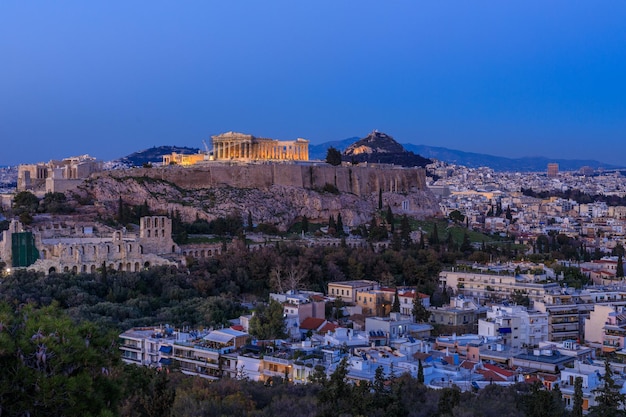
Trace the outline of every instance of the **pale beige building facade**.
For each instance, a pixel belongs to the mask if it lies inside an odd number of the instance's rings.
[[[82,156],[70,157],[60,160],[52,160],[46,163],[28,164],[23,164],[18,166],[18,170],[17,191],[31,191],[35,193],[62,192],[73,189],[93,173],[98,172],[103,170],[103,163],[88,155],[80,155]]]

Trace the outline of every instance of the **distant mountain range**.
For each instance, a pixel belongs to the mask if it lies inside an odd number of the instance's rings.
[[[459,151],[441,147],[435,147],[423,145],[417,145],[408,143],[402,145],[410,157],[434,159],[453,164],[461,165],[473,168],[486,166],[498,171],[507,171],[536,172],[546,171],[548,163],[558,163],[560,171],[575,171],[585,166],[595,169],[616,169],[620,167],[593,160],[577,160],[555,159],[540,157],[509,158],[477,153]],[[157,163],[162,161],[162,156],[173,152],[185,154],[194,154],[200,152],[199,148],[172,146],[159,146],[136,152],[114,162],[129,166],[141,166],[146,163]],[[344,152],[360,141],[366,142],[371,139],[371,134],[365,138],[352,137],[341,140],[325,142],[317,145],[309,144],[309,153],[310,159],[325,160],[329,146]],[[375,159],[369,162],[392,162],[387,160],[390,154],[376,153]],[[351,157],[344,155],[344,160],[349,161]],[[384,134],[378,134],[386,137],[381,139],[391,138]],[[412,166],[421,165],[420,163],[416,163]],[[402,160],[396,163],[401,164]]]
[[[453,164],[466,166],[471,168],[484,167],[489,167],[497,171],[541,172],[546,171],[548,163],[558,163],[560,171],[575,171],[586,166],[595,169],[617,169],[621,167],[592,160],[578,160],[556,159],[541,157],[533,157],[511,158],[454,150],[442,147],[408,144],[402,144],[405,150],[410,151],[425,158],[434,159]],[[356,136],[342,140],[326,142],[321,144],[309,146],[309,155],[311,159],[325,159],[328,148],[332,146],[343,152],[351,145],[361,139]]]

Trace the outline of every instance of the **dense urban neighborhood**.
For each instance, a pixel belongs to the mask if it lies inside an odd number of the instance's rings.
[[[75,409],[95,415],[110,406],[115,414],[130,415],[134,407],[143,415],[192,415],[189,407],[230,415],[281,415],[275,403],[296,394],[299,415],[376,415],[384,409],[395,415],[455,415],[489,406],[496,416],[499,409],[488,396],[511,397],[509,415],[603,415],[609,410],[624,414],[626,387],[626,292],[623,261],[626,233],[626,182],[620,172],[561,172],[552,163],[544,173],[509,173],[432,161],[422,169],[424,181],[410,185],[414,198],[408,199],[403,177],[384,164],[363,166],[384,185],[370,191],[369,205],[350,211],[339,203],[290,216],[291,224],[271,223],[259,207],[224,209],[213,195],[210,205],[196,206],[164,194],[181,168],[169,155],[166,164],[136,168],[106,165],[86,156],[4,170],[7,193],[2,195],[2,236],[0,244],[3,278],[0,284],[2,363],[16,372],[3,380],[2,409],[35,413],[79,403],[82,394],[68,386],[90,375],[95,379],[88,392],[101,399]],[[331,183],[319,190],[312,178],[307,185],[280,185],[338,199],[344,192]],[[185,169],[207,169],[215,176],[234,163],[208,160],[200,154]],[[137,195],[147,196],[143,203],[111,188],[103,199],[102,187],[113,179],[121,191],[131,183]],[[254,390],[255,383],[272,393],[270,402],[231,396]],[[228,133],[224,143],[240,140],[255,146],[256,137]],[[317,161],[316,176],[326,172],[329,161]],[[354,170],[350,163],[337,161],[335,182],[340,169]],[[355,412],[352,396],[370,405]],[[176,186],[184,196],[184,187],[205,187],[198,183]],[[69,403],[51,397],[63,390]],[[24,385],[8,388],[14,378],[21,378]],[[401,399],[411,386],[416,398]],[[135,385],[115,381],[132,376]],[[85,359],[80,365],[72,358],[80,353]],[[276,179],[265,193],[276,192]]]

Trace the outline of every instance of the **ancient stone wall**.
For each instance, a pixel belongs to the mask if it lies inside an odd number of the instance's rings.
[[[216,163],[200,166],[184,167],[172,166],[156,168],[140,168],[96,174],[96,176],[105,175],[121,178],[127,176],[145,176],[168,181],[186,189],[199,189],[217,187],[225,187],[267,189],[274,185],[312,189],[322,189],[327,184],[333,185],[341,192],[363,196],[375,193],[382,189],[383,192],[404,193],[426,190],[424,169],[418,168],[407,168],[360,166],[349,167],[341,166],[337,167],[326,165],[270,164],[224,164]]]

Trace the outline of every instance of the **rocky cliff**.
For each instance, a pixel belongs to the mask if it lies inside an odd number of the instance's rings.
[[[101,215],[114,214],[120,195],[126,203],[136,205],[146,201],[153,211],[162,212],[178,211],[186,222],[200,218],[211,219],[238,211],[244,214],[249,211],[256,223],[266,222],[286,227],[299,217],[306,215],[311,221],[327,221],[329,215],[342,214],[344,224],[352,226],[369,221],[378,207],[379,189],[385,206],[390,205],[394,213],[420,217],[435,214],[438,210],[435,198],[426,188],[423,169],[403,169],[388,167],[334,167],[327,165],[263,164],[237,165],[212,164],[204,166],[184,167],[138,168],[100,173],[87,180],[78,193],[99,202]]]

